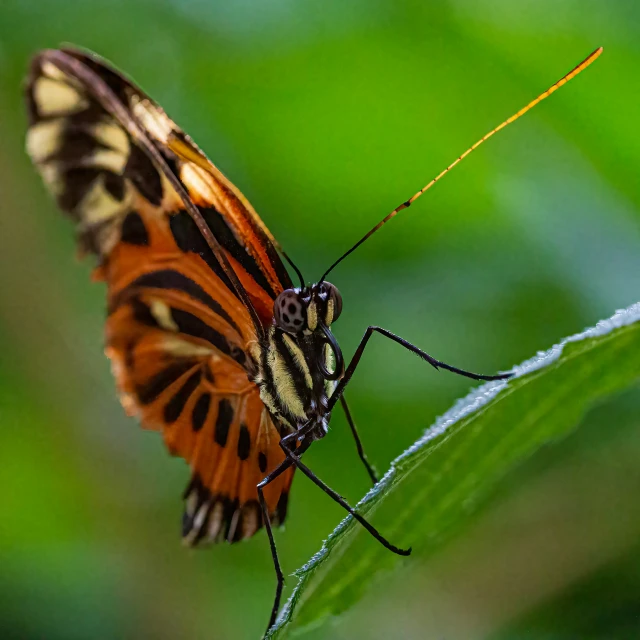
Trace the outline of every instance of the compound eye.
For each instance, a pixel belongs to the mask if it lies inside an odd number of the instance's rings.
[[[327,323],[328,325],[337,320],[341,313],[342,309],[342,297],[338,289],[331,283],[326,282],[322,285],[326,295],[327,305],[327,311],[329,316],[329,309],[332,309],[332,317],[327,319]]]
[[[288,289],[279,294],[274,303],[274,316],[277,326],[288,333],[297,333],[303,330],[305,323],[304,307],[296,291],[292,289]]]

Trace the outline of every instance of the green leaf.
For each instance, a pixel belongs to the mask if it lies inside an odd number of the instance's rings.
[[[350,608],[370,585],[395,566],[411,562],[415,556],[430,557],[469,523],[474,512],[487,502],[497,481],[541,446],[565,435],[577,426],[585,413],[594,403],[633,384],[640,376],[640,302],[578,335],[573,336],[515,368],[515,377],[507,382],[490,382],[476,389],[435,422],[418,441],[394,461],[384,477],[357,506],[389,540],[399,546],[413,546],[413,555],[403,559],[386,550],[349,516],[330,535],[318,553],[296,573],[299,581],[268,638],[282,638],[313,626]]]

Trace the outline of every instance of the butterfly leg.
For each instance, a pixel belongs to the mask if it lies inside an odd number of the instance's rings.
[[[369,326],[366,331],[344,374],[329,401],[329,411],[333,408],[338,400],[342,395],[346,386],[350,380],[363,354],[365,348],[372,334],[376,332],[396,342],[405,348],[414,353],[427,362],[436,369],[444,369],[465,377],[477,380],[491,381],[507,379],[513,376],[513,373],[507,373],[495,375],[486,375],[473,373],[447,364],[434,358],[409,342],[387,330],[377,326]]]
[[[364,451],[361,441],[347,404],[345,398],[341,395],[341,400],[344,411],[353,436],[355,440],[359,456],[364,464],[371,479],[374,485],[378,482],[377,476],[373,467],[369,462]],[[295,431],[282,438],[281,445],[287,451],[294,442],[303,442],[308,434],[317,427],[316,419],[312,419]],[[300,456],[300,449],[298,453]]]
[[[280,446],[285,449],[285,454],[290,448],[293,443],[303,441],[310,431],[311,431],[315,428],[317,423],[315,419],[311,419],[296,430],[283,437],[280,442]]]
[[[287,457],[269,474],[257,485],[258,496],[268,537],[275,570],[277,579],[277,583],[276,592],[267,631],[275,624],[276,619],[280,604],[281,597],[284,584],[284,577],[281,568],[274,538],[268,507],[263,493],[263,489],[294,464],[293,460]],[[310,446],[310,441],[306,446],[302,445],[298,450],[302,453]]]
[[[346,401],[344,394],[340,394],[340,399],[345,415],[355,441],[359,457],[363,463],[374,485],[377,484],[378,480],[376,473],[373,467],[369,462],[365,453],[356,427]]]
[[[343,394],[340,398],[346,417],[348,423],[355,441],[359,456],[365,466],[370,477],[374,485],[379,481],[373,467],[369,462],[364,451],[358,432]],[[297,431],[293,432],[282,438],[281,443],[282,447],[290,448],[290,443],[297,441],[302,442],[310,431],[317,427],[315,420],[309,420],[307,423],[300,427]]]
[[[411,549],[402,549],[392,544],[385,538],[361,515],[347,503],[345,499],[327,485],[314,474],[300,459],[299,454],[303,451],[313,442],[310,440],[303,443],[299,449],[295,452],[290,449],[281,441],[280,443],[288,458],[295,466],[315,484],[340,505],[350,514],[376,539],[386,548],[399,555],[406,556],[410,555]]]
[[[267,631],[272,627],[275,622],[279,608],[282,591],[284,584],[284,577],[281,568],[274,538],[268,509],[263,492],[264,487],[274,480],[293,464],[287,457],[278,467],[261,481],[257,486],[258,495],[264,522],[268,537],[275,570],[277,579],[276,592]]]

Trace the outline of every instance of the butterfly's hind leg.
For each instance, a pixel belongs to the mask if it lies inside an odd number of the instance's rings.
[[[264,488],[292,466],[294,462],[288,455],[280,464],[257,485],[257,490],[265,527],[267,532],[273,561],[277,579],[277,583],[275,597],[269,622],[265,635],[275,623],[279,609],[282,592],[284,584],[284,578],[281,567],[274,538],[268,507],[263,492]],[[311,442],[300,446],[298,450],[301,455],[307,449]]]
[[[386,548],[394,553],[404,556],[410,555],[411,549],[402,549],[392,544],[377,531],[368,521],[346,502],[346,500],[322,481],[300,460],[300,456],[314,440],[308,440],[303,442],[298,450],[294,451],[288,447],[284,440],[280,440],[280,444],[288,459],[305,475],[336,502],[339,504],[351,515],[376,539]]]
[[[277,580],[276,592],[269,622],[265,635],[274,624],[278,613],[282,591],[284,584],[284,577],[281,569],[274,537],[268,507],[263,492],[264,487],[281,475],[285,471],[292,466],[292,461],[286,458],[278,467],[261,481],[257,486],[258,495],[264,522],[268,537]]]
[[[355,441],[359,457],[365,466],[370,477],[374,485],[379,481],[373,467],[369,462],[365,453],[355,424],[352,417],[345,398],[342,394],[340,399],[350,428]],[[294,442],[301,442],[305,441],[306,436],[317,427],[317,423],[315,419],[311,419],[296,431],[289,434],[281,440],[280,445],[286,452],[290,449]],[[300,456],[300,449],[298,453]]]

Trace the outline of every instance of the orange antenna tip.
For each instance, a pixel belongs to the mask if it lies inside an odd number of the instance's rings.
[[[345,258],[349,255],[387,222],[404,209],[408,208],[417,199],[434,185],[459,163],[493,135],[518,119],[531,109],[580,73],[594,62],[603,52],[603,47],[598,47],[580,63],[537,97],[486,134],[465,151],[426,185],[410,198],[399,205],[376,225],[327,269],[320,281],[324,280],[329,273]]]

